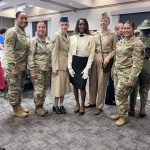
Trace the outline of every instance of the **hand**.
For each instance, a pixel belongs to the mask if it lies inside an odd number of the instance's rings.
[[[109,62],[110,59],[107,57],[104,59],[103,67],[105,68]]]
[[[12,77],[18,77],[19,76],[19,72],[17,71],[12,71]]]
[[[69,75],[70,73],[71,77],[74,77],[75,73],[73,69],[71,67],[69,70]]]
[[[32,80],[33,79],[37,78],[36,77],[36,74],[35,73],[31,73]]]
[[[89,78],[88,77],[88,71],[89,70],[85,69],[80,73],[83,74],[82,78],[85,79]]]
[[[128,80],[128,85],[129,87],[133,86],[133,81],[132,80]]]
[[[58,75],[58,70],[54,70],[53,73],[54,75]]]

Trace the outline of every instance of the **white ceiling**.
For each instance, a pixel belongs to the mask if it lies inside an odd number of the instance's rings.
[[[15,17],[15,14],[17,10],[24,9],[27,13],[29,17],[44,14],[50,14],[59,13],[67,11],[76,11],[93,7],[106,7],[111,5],[114,6],[120,6],[124,4],[128,3],[128,4],[137,2],[142,1],[140,2],[149,1],[150,3],[150,0],[0,0],[0,16],[11,17]]]

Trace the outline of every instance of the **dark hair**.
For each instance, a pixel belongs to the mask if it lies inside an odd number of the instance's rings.
[[[45,22],[44,21],[40,21],[38,22],[37,22],[36,26],[38,26],[38,24],[42,23],[46,26]]]
[[[3,28],[1,29],[0,30],[0,34],[3,34],[7,31],[5,30],[7,29]]]
[[[144,36],[149,36],[150,34],[150,29],[146,29],[142,30]]]
[[[139,37],[140,33],[141,32],[138,31],[134,32],[135,37]]]
[[[78,34],[79,32],[79,24],[80,20],[83,20],[85,23],[86,29],[85,30],[85,34],[90,34],[88,21],[87,20],[86,18],[79,18],[77,21],[74,32],[74,34]]]
[[[18,18],[21,13],[26,13],[23,11],[19,11],[17,12],[16,13],[16,18]]]
[[[133,29],[134,31],[135,27],[135,23],[131,21],[126,21],[125,23],[129,24]]]

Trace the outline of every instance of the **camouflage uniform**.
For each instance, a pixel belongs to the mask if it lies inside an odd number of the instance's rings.
[[[7,66],[5,69],[5,73],[7,74],[9,82],[8,81],[9,86],[8,93],[9,100],[11,105],[16,105],[20,104],[21,98],[21,93],[22,89],[21,88],[22,76],[22,72],[26,69],[27,65],[27,58],[29,46],[29,40],[26,35],[24,31],[23,31],[17,26],[16,26],[12,28],[8,29],[5,35],[5,56],[7,64]],[[15,77],[13,77],[12,74],[13,71],[17,71],[20,73]]]
[[[115,97],[118,113],[121,118],[127,119],[128,117],[128,96],[131,91],[133,87],[130,87],[126,84],[128,84],[128,80],[132,80],[135,83],[139,74],[140,74],[143,65],[144,51],[144,46],[142,42],[137,38],[136,37],[132,37],[130,40],[124,39],[120,41],[116,44],[116,53],[114,67],[114,74],[115,92]]]
[[[134,91],[131,93],[130,100],[130,109],[133,110],[134,110],[136,102],[138,91],[138,84],[140,88],[139,89],[140,98],[141,102],[141,107],[145,108],[146,103],[148,98],[149,85],[150,81],[150,37],[143,36],[140,38],[141,40],[144,44],[146,48],[145,51],[145,55],[143,67],[141,72],[138,78],[138,81],[135,88],[134,87]],[[149,31],[150,29],[150,19],[149,21]],[[144,25],[143,28],[144,30]]]
[[[37,36],[36,36],[31,40],[30,49],[30,50],[28,58],[28,66],[31,74],[35,73],[35,79],[32,79],[32,80],[34,87],[34,102],[36,106],[42,106],[45,100],[45,95],[51,80],[51,57],[50,42],[46,39],[41,39]]]

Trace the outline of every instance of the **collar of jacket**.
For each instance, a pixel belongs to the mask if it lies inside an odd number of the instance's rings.
[[[68,42],[69,41],[69,37],[68,34],[66,33],[66,36],[65,35],[62,31],[60,31],[60,34],[63,39]],[[67,37],[66,37],[67,36]]]
[[[103,32],[100,30],[99,33],[102,37],[103,36],[111,32],[108,28],[107,31]]]
[[[119,41],[123,39],[124,39],[124,37],[118,34],[117,37],[118,42]]]
[[[135,39],[134,35],[133,37],[128,38],[124,38],[125,41],[130,41]]]
[[[77,48],[77,44],[79,36],[79,34],[75,34],[72,36],[73,40],[72,38],[74,45],[75,50]],[[88,38],[90,36],[87,34],[85,34],[84,38]],[[87,42],[89,40],[84,40]]]
[[[40,38],[37,34],[36,36],[37,40],[43,43],[47,43],[45,36],[44,38]]]
[[[17,25],[15,27],[17,31],[21,34],[26,36],[26,35],[25,31],[21,30]]]
[[[41,38],[37,35],[36,34],[36,38],[39,42],[49,44],[50,42],[46,37],[42,39],[43,38]]]

